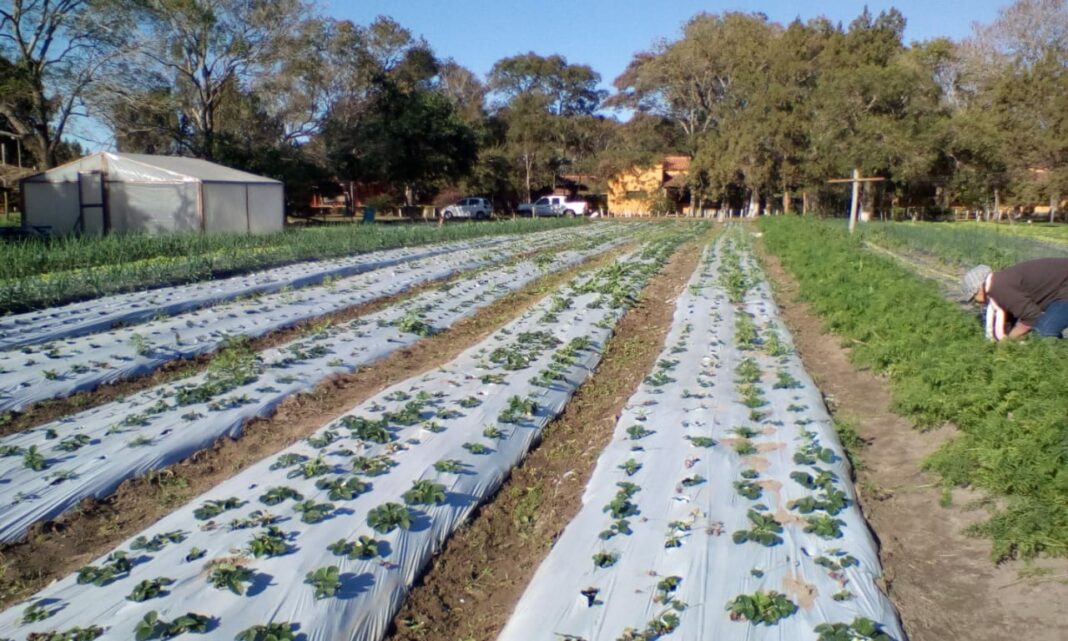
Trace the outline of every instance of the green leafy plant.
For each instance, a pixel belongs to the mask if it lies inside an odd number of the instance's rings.
[[[537,408],[536,402],[529,398],[522,398],[518,396],[513,396],[509,398],[508,404],[498,417],[498,421],[502,423],[518,423],[525,419],[533,416]]]
[[[157,577],[157,578],[144,580],[137,584],[134,589],[125,599],[136,602],[142,602],[165,594],[165,587],[174,583],[173,579],[165,577]]]
[[[210,519],[226,511],[237,508],[245,504],[244,502],[234,496],[229,498],[220,500],[210,500],[205,502],[195,509],[193,513],[194,517],[199,520],[205,520]]]
[[[32,445],[23,452],[23,466],[34,471],[44,471],[48,466],[46,459],[38,450],[37,445]]]
[[[101,567],[89,565],[83,567],[78,571],[77,584],[92,584],[98,586],[103,586],[122,576],[127,575],[132,568],[132,563],[124,551],[117,551],[110,554]]]
[[[394,438],[388,428],[389,422],[384,419],[377,421],[373,421],[362,417],[350,416],[346,416],[341,419],[341,423],[352,432],[353,436],[363,441],[384,444],[389,442]]]
[[[277,505],[287,500],[292,499],[296,501],[300,501],[304,498],[302,494],[291,488],[286,486],[278,486],[270,488],[263,494],[259,497],[259,501],[266,505],[272,506]]]
[[[410,528],[412,523],[412,515],[410,510],[403,505],[395,503],[386,503],[369,510],[367,518],[367,523],[372,529],[381,534],[386,534],[397,528],[406,530]]]
[[[892,637],[884,631],[881,625],[863,617],[857,617],[850,623],[825,623],[817,625],[813,631],[818,634],[817,641],[893,641]]]
[[[160,619],[156,611],[149,611],[134,628],[134,635],[135,641],[147,641],[155,639],[170,638],[189,632],[202,634],[207,632],[212,620],[209,617],[195,613],[189,612],[169,622]]]
[[[328,490],[328,498],[333,501],[352,500],[369,489],[368,484],[355,477],[351,477],[346,479],[319,479],[316,483],[316,487],[321,490]]]
[[[55,449],[68,452],[73,452],[90,443],[91,439],[88,435],[80,434],[69,436],[60,441],[55,447]]]
[[[466,442],[461,446],[466,450],[477,455],[485,454],[489,453],[490,449],[484,445],[480,443],[474,443]]]
[[[593,562],[596,567],[601,568],[607,568],[613,566],[618,560],[620,554],[603,551],[599,551],[593,555]]]
[[[696,447],[708,448],[713,446],[717,443],[713,438],[704,436],[692,436],[688,435],[683,437]]]
[[[648,430],[640,425],[634,425],[627,428],[626,432],[630,440],[639,440],[654,433],[654,431]]]
[[[181,543],[186,539],[187,533],[180,530],[176,530],[155,535],[150,540],[143,536],[139,536],[131,543],[130,548],[133,550],[143,550],[153,552],[161,551],[168,543]]]
[[[464,465],[462,462],[456,459],[443,459],[434,463],[435,470],[442,473],[451,473],[456,474],[462,472]]]
[[[351,559],[372,559],[379,555],[379,545],[378,541],[365,535],[361,535],[356,541],[349,542],[341,539],[328,546],[328,550],[338,556],[346,556]]]
[[[754,625],[775,625],[781,620],[794,614],[798,610],[797,605],[788,599],[786,595],[773,591],[758,591],[748,595],[744,594],[738,596],[726,604],[732,621],[747,621]]]
[[[294,625],[287,622],[260,624],[252,626],[235,635],[235,641],[296,641],[296,636],[293,630]]]
[[[280,556],[286,553],[289,548],[286,535],[276,526],[270,525],[266,531],[255,534],[248,544],[248,552],[257,558]]]
[[[392,459],[385,455],[377,455],[375,456],[362,456],[354,457],[352,461],[352,468],[354,472],[361,473],[370,476],[378,476],[386,473],[396,464]]]
[[[44,620],[52,616],[54,612],[45,607],[41,602],[36,602],[24,609],[21,619],[23,625]]]
[[[299,477],[308,479],[323,475],[331,471],[331,466],[323,460],[321,456],[301,463],[294,469],[287,473],[287,478],[297,478]]]
[[[322,521],[332,514],[335,507],[331,502],[317,503],[311,500],[294,503],[293,510],[301,514],[301,521],[305,523],[317,523]]]
[[[782,526],[771,516],[750,509],[746,514],[753,526],[748,530],[738,530],[733,533],[732,538],[735,543],[740,544],[750,541],[758,543],[767,547],[771,547],[782,543],[783,539],[779,535],[783,530]]]
[[[270,467],[271,470],[283,469],[290,467],[308,460],[308,457],[300,454],[292,453],[287,453],[280,455]]]
[[[254,574],[252,570],[232,560],[218,559],[207,564],[206,568],[209,572],[208,581],[214,588],[228,590],[239,596],[243,595],[246,589],[245,585],[253,580]]]
[[[412,488],[407,491],[403,494],[403,498],[406,503],[410,505],[419,505],[440,504],[444,503],[446,499],[445,486],[428,480],[418,480],[413,482]]]
[[[341,588],[340,573],[340,569],[335,566],[326,566],[306,574],[304,583],[313,586],[314,590],[314,597],[316,600],[334,597]]]
[[[842,536],[841,527],[845,522],[826,514],[819,514],[806,517],[806,525],[803,530],[807,533],[812,533],[824,539],[834,539]]]
[[[617,467],[623,470],[628,476],[632,476],[638,472],[642,468],[642,464],[632,458],[626,461]]]

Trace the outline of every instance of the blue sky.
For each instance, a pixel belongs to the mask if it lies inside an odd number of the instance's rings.
[[[806,2],[778,0],[742,2],[682,0],[321,0],[328,15],[366,25],[379,15],[389,15],[418,36],[424,36],[440,58],[450,57],[484,77],[496,60],[519,53],[562,54],[569,62],[588,64],[601,74],[606,88],[623,71],[635,52],[650,49],[658,39],[676,39],[683,23],[696,13],[734,10],[763,12],[775,21],[785,23],[797,17],[806,19],[820,15],[848,24],[867,4],[873,13],[896,6],[908,19],[906,39],[911,41],[943,36],[959,39],[968,36],[973,22],[989,23],[996,17],[998,8],[1012,0],[900,0],[896,2],[831,0]]]

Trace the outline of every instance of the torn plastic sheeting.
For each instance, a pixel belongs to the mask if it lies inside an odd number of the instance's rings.
[[[87,497],[101,498],[110,495],[122,481],[174,463],[210,445],[223,436],[237,437],[248,420],[269,415],[287,396],[310,388],[333,374],[351,372],[421,338],[396,326],[403,318],[417,318],[431,327],[444,328],[545,273],[530,259],[455,284],[446,290],[427,291],[403,303],[262,353],[262,373],[253,381],[200,401],[180,405],[174,401],[179,390],[205,384],[208,373],[149,389],[131,397],[0,439],[0,448],[8,448],[9,456],[0,457],[0,542],[20,539],[33,523],[57,517]],[[560,252],[546,270],[557,271],[618,244],[618,239],[589,250]],[[34,446],[48,462],[48,469],[37,471],[25,466],[25,455]]]
[[[704,265],[679,300],[668,341],[659,363],[679,361],[672,369],[659,368],[674,382],[647,379],[628,403],[584,493],[582,507],[538,569],[498,641],[535,641],[565,638],[606,641],[622,638],[626,630],[645,632],[653,621],[674,628],[669,638],[684,640],[816,640],[815,626],[822,623],[850,623],[859,615],[881,623],[894,638],[904,639],[892,605],[874,584],[880,572],[875,545],[857,508],[847,465],[816,387],[794,355],[779,360],[734,348],[734,310],[714,280],[719,260]],[[835,486],[848,496],[851,505],[840,513],[842,536],[831,541],[803,531],[804,522],[787,505],[809,494],[788,475],[809,468],[793,462],[804,429],[814,432],[819,442],[835,452],[833,463],[819,465],[837,475]],[[768,414],[751,440],[758,453],[743,458],[732,448],[733,428],[753,424],[735,387],[735,367],[749,356],[762,366]],[[731,620],[725,607],[735,596],[774,589],[801,606],[797,613],[769,626]],[[768,548],[756,542],[734,543],[732,533],[752,527],[747,514],[762,503],[786,522],[779,544]],[[774,327],[787,346],[791,339],[779,323],[764,284],[751,290],[746,307],[763,327]],[[619,494],[621,481],[639,486],[629,500],[639,511],[627,518],[630,534],[618,531],[619,522],[606,508]],[[745,469],[758,470],[763,495],[757,500],[746,499],[733,488]],[[814,561],[821,556],[836,563],[848,553],[858,564],[832,572]],[[772,389],[778,369],[789,372],[802,387],[794,389]],[[619,555],[610,567],[596,568],[593,558],[598,553]],[[683,437],[714,437],[716,446],[701,447]],[[634,425],[652,432],[637,439],[626,431]],[[657,590],[670,577],[681,578],[675,588]],[[851,599],[835,600],[844,588],[852,593]],[[642,466],[628,475],[628,460]]]
[[[427,246],[393,249],[322,261],[307,261],[219,280],[200,281],[188,284],[107,296],[38,311],[0,318],[0,351],[109,329],[119,323],[134,323],[160,315],[171,315],[248,295],[275,292],[285,288],[298,288],[322,282],[325,278],[337,278],[464,249],[492,247],[512,239],[513,235]],[[552,235],[561,230],[551,230],[532,235]]]
[[[405,291],[419,284],[448,277],[462,271],[503,262],[522,252],[538,250],[566,240],[555,235],[538,238],[514,239],[491,249],[462,249],[446,254],[415,260],[303,289],[264,295],[250,300],[237,300],[143,323],[139,325],[52,342],[36,349],[25,347],[19,351],[0,352],[0,411],[19,411],[32,403],[94,389],[99,385],[149,373],[171,360],[193,357],[215,351],[228,336],[244,336],[252,338],[349,307]],[[600,237],[608,235],[586,233],[585,237]]]
[[[58,611],[43,621],[19,624],[24,604],[0,613],[0,629],[20,634],[93,625],[107,627],[101,639],[129,639],[136,623],[152,609],[167,621],[191,611],[212,618],[211,638],[229,639],[256,623],[291,622],[307,641],[370,640],[380,639],[412,582],[443,542],[480,501],[491,494],[594,367],[622,310],[599,304],[600,293],[575,293],[571,307],[553,312],[555,322],[545,318],[556,302],[548,298],[444,367],[394,386],[350,411],[348,416],[370,419],[407,412],[411,399],[422,399],[418,417],[404,426],[390,419],[391,443],[377,443],[341,435],[349,431],[344,418],[323,427],[314,436],[246,469],[152,526],[141,535],[146,542],[168,533],[181,542],[165,544],[158,550],[131,551],[136,561],[129,574],[101,587],[78,584],[73,574],[51,585],[33,599]],[[289,550],[281,556],[243,561],[255,572],[245,596],[209,587],[204,564],[248,549],[249,540],[265,531],[249,523],[260,509],[275,514]],[[366,522],[370,510],[387,502],[403,503],[402,495],[419,478],[444,484],[447,493],[443,504],[416,507],[411,528],[376,535]],[[366,477],[368,491],[350,500],[330,500],[328,491],[317,484],[318,479],[342,479],[354,456],[390,455],[395,465],[384,475]],[[303,501],[334,503],[328,517],[316,525],[301,521],[290,500],[269,508],[258,499],[274,487],[299,492]],[[509,349],[528,343],[538,331],[551,333],[562,345],[529,351],[527,367],[512,370],[488,360],[496,348]],[[550,366],[572,338],[585,337],[586,347],[571,352],[561,377],[548,387],[535,387],[530,381],[531,373]],[[336,555],[326,547],[342,538],[351,542],[361,535],[374,536],[383,559],[362,559]],[[339,566],[341,584],[335,596],[316,600],[304,577],[325,566]],[[165,595],[138,604],[126,598],[140,582],[160,577],[171,579]],[[332,475],[306,478],[293,474],[292,454],[315,460],[322,452]],[[499,422],[513,395],[536,400],[536,412],[515,422]],[[212,518],[213,528],[193,514],[198,507],[232,498],[245,502]],[[452,458],[462,463],[459,473],[437,471],[433,463]],[[624,286],[635,292],[645,280],[633,271]],[[479,455],[465,448],[464,443],[483,443],[490,451]],[[485,426],[498,426],[500,437],[486,437]],[[200,558],[185,560],[194,548],[204,551]],[[122,548],[132,550],[137,537],[124,542]],[[627,255],[616,262],[643,260]],[[483,382],[483,375],[494,375],[494,382]],[[100,568],[107,559],[92,562]]]

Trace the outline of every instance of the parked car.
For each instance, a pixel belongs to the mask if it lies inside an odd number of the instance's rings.
[[[588,207],[586,202],[579,200],[569,200],[563,196],[546,196],[537,200],[533,205],[533,215],[536,217],[559,216],[569,216],[569,217],[586,215]]]
[[[488,199],[477,197],[464,198],[451,205],[445,207],[441,214],[445,219],[462,218],[487,219],[493,215],[493,208],[492,204]]]

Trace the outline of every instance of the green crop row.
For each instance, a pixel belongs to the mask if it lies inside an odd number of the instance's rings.
[[[896,410],[912,419],[921,427],[936,427],[948,422],[960,428],[960,434],[928,458],[925,467],[940,474],[947,486],[976,486],[996,497],[989,518],[971,531],[992,538],[995,559],[1040,555],[1068,556],[1068,394],[1063,386],[1068,379],[1068,345],[1058,340],[1036,338],[997,345],[986,340],[978,321],[941,296],[935,285],[923,280],[896,263],[865,251],[861,243],[833,224],[794,218],[778,218],[761,221],[767,245],[800,284],[802,295],[825,320],[829,330],[852,339],[851,357],[859,364],[885,373],[889,377]]]
[[[528,233],[583,223],[582,219],[558,218],[443,225],[352,225],[298,229],[265,235],[225,234],[175,234],[158,236],[114,235],[99,237],[68,237],[49,240],[19,240],[0,245],[0,313],[33,309],[113,293],[222,277],[304,260],[328,258],[399,247],[461,240],[492,235]]]
[[[1008,231],[1024,225],[1005,226],[982,225],[974,223],[873,223],[860,226],[863,237],[883,246],[921,252],[936,257],[946,264],[969,267],[982,262],[998,269],[1021,261],[1047,257],[1068,257],[1068,246],[1048,242]]]

